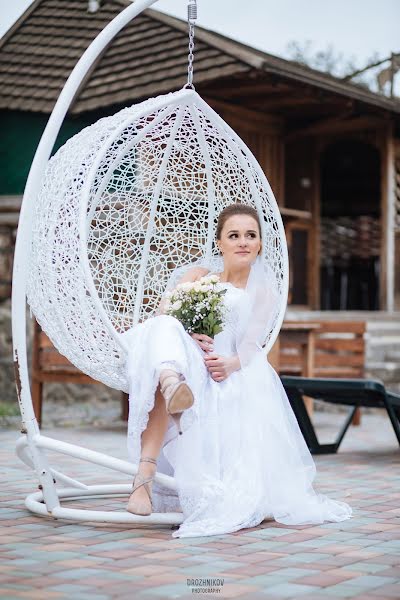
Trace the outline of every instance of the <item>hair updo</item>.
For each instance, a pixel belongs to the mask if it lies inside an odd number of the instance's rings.
[[[261,225],[260,221],[259,216],[256,209],[251,206],[239,203],[235,203],[228,206],[221,211],[218,217],[217,225],[216,230],[216,237],[219,241],[221,238],[221,233],[224,226],[226,222],[230,217],[238,215],[244,215],[251,216],[257,223],[260,237],[261,239]]]

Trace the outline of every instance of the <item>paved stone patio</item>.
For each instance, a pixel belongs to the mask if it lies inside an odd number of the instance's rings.
[[[361,427],[351,427],[337,455],[315,456],[318,474],[315,484],[316,490],[351,503],[355,516],[346,522],[290,527],[268,520],[255,528],[221,536],[176,539],[171,537],[171,527],[119,526],[54,521],[32,515],[24,508],[23,497],[36,489],[37,483],[31,472],[15,455],[14,447],[20,431],[6,429],[0,432],[2,477],[1,500],[0,598],[4,600],[22,598],[43,600],[53,598],[81,600],[187,598],[196,596],[212,598],[246,598],[327,600],[331,598],[351,598],[355,600],[400,599],[400,451],[385,413],[363,414]],[[125,424],[114,424],[110,426],[70,428],[44,428],[42,434],[106,452],[126,460]],[[127,483],[131,478],[64,456],[51,454],[54,467],[87,483],[101,482]],[[315,418],[322,442],[330,440],[344,418],[343,414],[318,413]],[[123,511],[126,499],[90,500],[92,507],[112,507]],[[200,578],[221,579],[223,583],[216,581],[212,593],[204,593],[210,586],[201,586]]]

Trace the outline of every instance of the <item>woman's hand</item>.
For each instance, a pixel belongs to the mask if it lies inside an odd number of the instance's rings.
[[[213,351],[213,347],[214,339],[204,334],[198,334],[194,333],[190,335],[197,343],[201,349],[205,352],[211,352]]]
[[[204,361],[210,375],[213,380],[217,382],[221,382],[228,378],[230,374],[235,371],[240,369],[240,362],[238,356],[227,357],[221,356],[214,354],[209,354],[204,357]]]

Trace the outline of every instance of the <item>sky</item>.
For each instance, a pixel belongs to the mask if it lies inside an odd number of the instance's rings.
[[[309,39],[312,43],[312,51],[324,50],[330,45],[346,59],[350,59],[358,66],[364,66],[369,58],[375,53],[382,59],[387,57],[392,52],[400,52],[400,0],[197,0],[198,8],[198,24],[275,55],[291,59],[287,46],[289,42],[294,40],[304,45]],[[32,1],[30,0],[0,0],[0,38]],[[152,8],[186,19],[186,10],[187,0],[159,0]],[[58,0],[62,7],[63,0]]]

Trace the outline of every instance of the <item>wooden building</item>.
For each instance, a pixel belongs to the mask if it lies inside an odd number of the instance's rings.
[[[242,137],[260,162],[273,188],[282,214],[290,252],[290,307],[303,310],[400,311],[400,101],[375,94],[361,87],[260,51],[205,29],[196,28],[194,79],[197,90]],[[31,161],[42,131],[59,93],[74,65],[96,34],[127,4],[129,0],[104,0],[96,13],[88,13],[86,0],[35,0],[0,43],[0,117],[1,121],[0,222],[0,265],[3,295],[8,292],[7,271],[11,255],[7,253]],[[59,136],[58,146],[74,133],[95,120],[148,97],[180,88],[187,80],[187,22],[148,9],[124,29],[100,57],[79,91]]]

